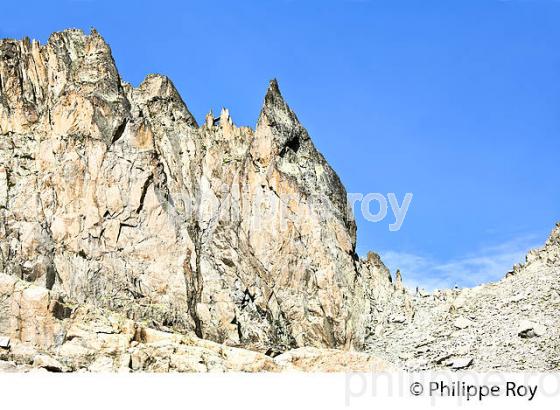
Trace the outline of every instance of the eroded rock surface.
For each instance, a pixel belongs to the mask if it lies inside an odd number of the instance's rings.
[[[243,346],[264,352],[311,346],[323,348],[362,348],[370,305],[364,296],[371,289],[368,280],[388,281],[384,267],[359,260],[355,252],[356,228],[347,207],[345,189],[284,100],[275,81],[270,83],[255,130],[235,126],[226,109],[216,119],[210,114],[200,128],[168,78],[150,74],[137,89],[121,80],[107,44],[95,30],[89,36],[76,29],[53,34],[45,46],[33,41],[2,40],[0,46],[0,270],[77,301],[120,312],[133,320],[150,320],[155,327],[166,327],[232,346]]]
[[[404,288],[399,271],[394,279],[375,252],[360,260],[356,253],[356,227],[347,206],[346,191],[280,93],[277,82],[271,80],[255,130],[236,126],[226,108],[216,118],[210,113],[200,127],[168,78],[151,74],[136,88],[121,80],[107,43],[97,32],[66,31],[53,34],[44,46],[32,40],[0,40],[0,371],[51,371],[311,371],[382,370],[394,365],[412,370],[447,366],[454,369],[558,369],[560,228],[556,229],[544,249],[529,253],[525,266],[517,266],[503,281],[477,288],[413,295]]]
[[[0,315],[8,321],[0,323],[0,332],[4,341],[0,346],[0,371],[13,372],[24,372],[42,370],[52,372],[221,372],[229,371],[246,372],[311,371],[329,372],[350,371],[383,371],[392,369],[387,362],[370,354],[312,347],[298,348],[282,354],[263,353],[228,346],[199,338],[193,335],[175,332],[171,329],[160,330],[152,328],[148,321],[133,321],[116,312],[68,300],[58,293],[0,273]]]

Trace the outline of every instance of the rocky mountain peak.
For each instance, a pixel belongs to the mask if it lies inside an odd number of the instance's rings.
[[[289,129],[293,129],[300,126],[298,118],[285,101],[280,91],[278,81],[274,79],[270,81],[264,100],[263,106],[257,122],[257,129],[260,126],[266,126],[278,129],[279,133]]]
[[[217,118],[210,113],[200,128],[170,79],[161,75],[149,75],[136,89],[121,79],[107,43],[94,29],[89,35],[74,29],[52,34],[45,46],[30,40],[0,40],[0,341],[0,361],[33,364],[38,351],[44,352],[35,365],[58,369],[203,370],[268,370],[292,368],[286,361],[297,363],[350,362],[355,370],[377,363],[371,354],[352,354],[348,350],[367,350],[405,368],[443,367],[451,357],[476,356],[459,362],[481,368],[503,366],[513,353],[525,352],[528,339],[537,338],[534,369],[554,366],[551,352],[557,347],[559,315],[544,315],[551,302],[557,307],[560,226],[556,228],[543,251],[532,254],[516,274],[496,284],[469,290],[447,290],[432,295],[407,293],[398,274],[395,284],[378,254],[371,252],[364,261],[356,253],[356,225],[347,208],[346,190],[282,96],[276,79],[270,82],[255,130],[234,125],[227,108]],[[522,320],[526,330],[512,330],[508,323]],[[525,368],[525,361],[506,369]]]
[[[205,126],[199,127],[170,80],[162,75],[148,75],[137,89],[121,81],[107,44],[96,31],[88,35],[76,29],[53,34],[45,46],[16,41],[4,42],[0,48],[0,120],[2,172],[1,187],[0,266],[4,272],[74,300],[123,313],[136,320],[150,320],[159,328],[190,332],[209,340],[266,351],[271,348],[281,351],[301,346],[362,348],[364,340],[363,324],[369,308],[354,296],[364,284],[360,278],[355,250],[355,226],[347,213],[345,189],[284,100],[275,80],[270,83],[256,130],[235,127],[227,109],[222,110],[218,119],[208,115]]]
[[[149,74],[139,86],[129,92],[128,99],[136,102],[139,108],[145,110],[155,117],[159,117],[160,121],[166,121],[160,114],[171,114],[167,120],[173,121],[181,121],[190,127],[198,127],[196,120],[189,110],[173,83],[169,78],[163,75],[155,74]],[[138,116],[143,115],[141,112],[135,112],[131,116]],[[133,103],[132,108],[137,108]]]

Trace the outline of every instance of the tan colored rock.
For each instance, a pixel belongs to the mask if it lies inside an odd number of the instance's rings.
[[[53,358],[44,354],[40,354],[35,357],[33,362],[33,366],[37,368],[42,368],[52,372],[61,372],[64,370],[64,366],[60,362]]]
[[[298,346],[362,348],[367,305],[353,298],[369,285],[361,281],[355,248],[355,224],[347,211],[346,193],[337,175],[314,146],[305,129],[283,99],[275,80],[270,83],[255,130],[235,125],[227,108],[200,128],[168,78],[150,74],[137,89],[121,81],[108,46],[95,30],[89,36],[76,29],[53,34],[45,46],[36,42],[4,40],[0,43],[2,89],[0,101],[0,159],[0,207],[9,237],[0,240],[0,244],[13,248],[10,259],[2,261],[6,271],[76,299],[127,313],[130,317],[147,319],[229,345],[250,345],[265,351],[272,347],[283,350]]]
[[[277,357],[275,361],[294,370],[306,372],[383,372],[397,370],[385,361],[377,357],[363,353],[357,352],[346,352],[330,349],[321,349],[306,347],[292,350]]]
[[[137,88],[121,80],[108,45],[94,29],[88,36],[78,29],[53,34],[44,46],[32,40],[0,40],[0,333],[12,339],[11,356],[19,344],[50,354],[71,370],[172,371],[276,371],[300,365],[306,369],[342,369],[344,359],[360,370],[374,366],[375,356],[387,355],[389,363],[414,352],[410,360],[423,367],[444,366],[440,359],[472,347],[477,353],[470,367],[493,363],[500,369],[511,351],[525,353],[527,341],[517,337],[506,352],[504,339],[516,334],[509,321],[494,318],[534,316],[544,327],[538,351],[530,352],[537,369],[553,367],[559,316],[541,314],[554,304],[560,258],[560,227],[556,228],[543,249],[535,252],[503,282],[469,290],[412,295],[404,288],[399,271],[395,282],[377,254],[370,253],[364,261],[356,255],[356,226],[348,207],[345,189],[281,94],[276,80],[270,82],[255,129],[236,126],[227,108],[216,118],[211,114],[200,128],[169,78],[149,74]],[[458,314],[477,318],[477,325],[455,330],[452,319]],[[331,348],[371,350],[373,356],[331,352]],[[318,348],[285,353],[283,364],[266,355],[302,348]],[[522,289],[536,290],[524,296],[524,306],[510,299]],[[26,352],[13,357],[18,366],[30,366]]]
[[[105,356],[100,356],[95,359],[95,360],[90,366],[89,364],[88,370],[91,372],[102,373],[106,373],[111,372],[114,370],[113,365],[113,360],[111,357]]]
[[[386,362],[368,354],[316,348],[297,349],[274,358],[258,352],[240,348],[231,347],[194,336],[154,329],[111,312],[88,305],[81,305],[68,316],[54,317],[53,311],[46,311],[53,326],[63,329],[65,336],[61,345],[57,345],[56,339],[36,347],[29,341],[15,340],[9,353],[15,367],[7,366],[5,371],[28,371],[33,368],[51,371],[128,372],[138,371],[151,372],[223,372],[228,371],[245,372],[314,371],[378,371],[388,369]],[[39,292],[33,286],[26,293],[29,300],[39,301],[55,299],[51,291]],[[14,287],[19,287],[22,282],[15,280]]]
[[[48,290],[39,286],[30,286],[22,282],[15,281],[14,278],[0,273],[0,309],[2,313],[0,321],[0,332],[8,336],[26,343],[42,347],[51,347],[62,330],[53,316],[53,312],[59,312],[61,308],[57,299],[52,297]]]

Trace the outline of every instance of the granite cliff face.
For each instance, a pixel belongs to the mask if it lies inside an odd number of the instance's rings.
[[[348,352],[366,349],[397,363],[400,343],[412,343],[422,336],[406,337],[419,311],[432,312],[439,310],[405,291],[399,278],[393,283],[390,273],[374,252],[361,261],[355,253],[356,228],[339,178],[314,146],[308,134],[283,99],[275,80],[270,83],[255,130],[236,126],[225,108],[216,119],[211,113],[200,127],[168,78],[150,74],[137,89],[120,79],[108,45],[95,30],[89,36],[76,29],[53,34],[45,45],[27,40],[0,40],[0,330],[1,360],[8,360],[7,369],[26,369],[30,366],[62,370],[149,370],[153,371],[282,370],[295,367],[305,370],[383,369],[390,365],[371,354]],[[552,266],[558,266],[558,239],[551,239]]]
[[[107,44],[95,30],[89,36],[76,29],[53,34],[45,46],[33,41],[2,40],[0,44],[0,267],[2,272],[64,295],[73,301],[119,312],[132,320],[148,320],[154,328],[194,333],[199,337],[228,345],[277,352],[304,346],[362,349],[369,306],[364,294],[370,287],[365,283],[377,275],[388,281],[386,270],[359,260],[355,252],[355,225],[347,209],[345,189],[284,100],[275,81],[270,83],[255,130],[235,126],[226,109],[215,119],[210,113],[200,128],[168,78],[150,74],[137,89],[121,80]]]

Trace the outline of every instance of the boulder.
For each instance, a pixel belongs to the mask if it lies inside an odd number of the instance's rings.
[[[522,320],[519,325],[517,331],[518,336],[522,338],[527,338],[540,337],[545,335],[546,331],[546,327],[537,323],[527,320]]]
[[[470,320],[466,318],[461,316],[462,317],[458,317],[453,323],[453,326],[458,329],[465,329],[472,326],[473,324],[474,323]]]
[[[9,349],[11,341],[9,337],[4,336],[0,336],[0,348],[5,349]]]

